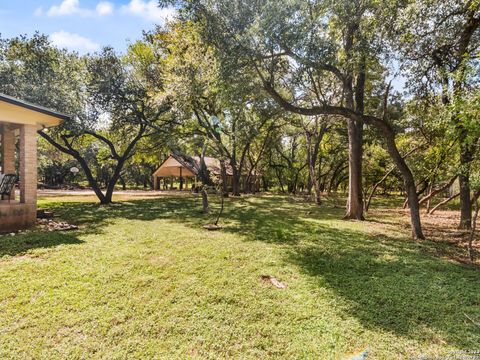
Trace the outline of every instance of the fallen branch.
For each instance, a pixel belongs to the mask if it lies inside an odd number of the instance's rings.
[[[443,201],[438,204],[433,208],[432,208],[428,214],[431,215],[440,207],[445,204],[452,200],[460,195],[460,193],[457,193],[455,194]]]
[[[423,202],[424,203],[432,198],[439,193],[445,190],[451,186],[457,178],[457,175],[456,175],[443,185],[437,188],[432,191],[426,196],[419,200],[419,201],[420,206]]]

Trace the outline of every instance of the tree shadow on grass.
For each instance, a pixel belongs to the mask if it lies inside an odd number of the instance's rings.
[[[430,242],[414,243],[408,240],[408,229],[397,237],[382,235],[373,236],[346,226],[339,226],[337,220],[341,217],[342,209],[320,208],[310,204],[300,204],[287,198],[276,197],[254,198],[228,199],[222,222],[225,226],[223,232],[237,234],[247,241],[261,241],[280,246],[286,262],[294,264],[319,287],[327,287],[342,299],[341,310],[359,320],[365,328],[380,329],[415,341],[444,342],[464,348],[474,349],[480,342],[480,329],[471,320],[480,322],[480,274],[473,268],[432,256],[431,251],[436,245]],[[102,227],[118,218],[152,221],[158,219],[169,219],[197,229],[208,220],[200,215],[200,200],[196,198],[164,198],[123,202],[120,206],[104,209],[94,205],[82,203],[59,207],[57,212],[85,227],[83,231],[101,231]]]
[[[289,199],[253,199],[232,203],[225,214],[226,226],[223,231],[240,235],[248,241],[261,241],[282,246],[285,261],[297,265],[299,269],[321,287],[327,287],[343,299],[342,310],[358,320],[367,328],[386,331],[412,340],[432,342],[442,341],[464,348],[475,348],[480,342],[480,329],[471,320],[480,321],[480,274],[475,268],[452,262],[432,255],[438,244],[430,242],[413,243],[409,237],[409,229],[397,236],[371,235],[349,228],[348,224],[339,227],[337,221],[343,213],[342,209],[319,208],[310,204],[292,205]]]
[[[480,321],[480,288],[479,273],[473,269],[431,256],[422,248],[429,245],[417,246],[389,238],[377,239],[377,243],[365,239],[365,235],[353,232],[324,229],[320,242],[289,249],[287,259],[295,264],[321,286],[326,286],[345,299],[345,311],[359,320],[366,328],[379,328],[407,338],[422,340],[445,341],[462,347],[472,349],[480,343],[480,332],[477,326],[469,322],[469,317]],[[323,242],[330,242],[327,247]]]
[[[409,238],[409,228],[397,236],[372,235],[349,228],[347,224],[339,227],[337,222],[328,223],[330,219],[339,219],[342,212],[330,209],[306,206],[305,212],[300,208],[281,211],[267,201],[265,205],[235,208],[226,214],[227,219],[236,219],[236,225],[227,227],[223,231],[236,233],[251,241],[263,241],[281,245],[284,249],[284,260],[297,265],[299,269],[321,287],[327,287],[340,296],[344,301],[342,309],[351,316],[356,318],[367,328],[384,330],[409,339],[434,342],[443,341],[468,349],[474,349],[480,342],[480,274],[475,267],[462,265],[433,255],[438,244],[431,242],[414,243]]]
[[[110,206],[103,206],[95,203],[81,202],[71,202],[67,203],[53,202],[48,205],[58,218],[79,226],[81,233],[93,233],[97,234],[102,233],[104,228],[110,224],[112,224],[119,219],[152,221],[161,219],[196,220],[201,221],[201,208],[198,203],[198,199],[194,198],[180,197],[182,198],[163,198],[135,200],[118,202]]]
[[[72,233],[58,232],[33,232],[31,233],[15,235],[16,236],[5,235],[0,237],[0,258],[7,256],[16,256],[25,254],[31,250],[44,248],[42,249],[53,248],[62,245],[66,245],[83,244],[82,240],[78,239],[76,235]]]

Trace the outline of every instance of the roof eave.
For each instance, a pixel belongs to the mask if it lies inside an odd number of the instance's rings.
[[[12,97],[4,94],[0,94],[0,100],[8,103],[28,109],[34,111],[58,118],[62,121],[67,121],[73,118],[69,115],[68,115],[34,104],[18,99]],[[49,126],[54,126],[53,124]]]

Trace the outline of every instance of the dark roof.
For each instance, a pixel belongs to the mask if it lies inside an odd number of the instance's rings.
[[[194,156],[192,157],[188,155],[179,153],[171,153],[170,155],[175,159],[183,166],[188,169],[195,174],[199,174],[200,164],[200,156]],[[219,159],[212,157],[204,157],[205,164],[208,170],[213,174],[217,176],[221,174],[221,164]],[[225,163],[225,168],[227,176],[232,176],[233,172],[232,168],[229,163]]]
[[[66,115],[44,107],[37,105],[0,93],[0,101],[8,102],[9,103],[35,111],[48,115],[59,118],[63,120],[70,120],[71,116]]]
[[[169,155],[179,162],[182,166],[186,168],[195,174],[198,174],[200,168],[198,163],[194,159],[187,155],[178,153],[172,153]]]

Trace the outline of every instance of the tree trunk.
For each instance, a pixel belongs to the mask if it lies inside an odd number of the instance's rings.
[[[90,186],[96,195],[100,202],[100,204],[106,204],[107,202],[105,195],[102,192],[98,183],[95,179],[86,161],[79,155],[78,156],[74,153],[70,155],[75,156],[75,158],[79,163],[83,170]]]
[[[209,207],[208,194],[206,190],[205,185],[203,185],[202,188],[201,192],[202,200],[202,208],[203,214],[209,214]]]
[[[85,175],[90,186],[95,193],[101,204],[105,201],[105,197],[93,175],[87,163],[83,157],[77,151],[73,149],[68,149],[64,147],[56,142],[47,134],[42,131],[38,131],[39,135],[46,140],[53,146],[59,150],[75,158],[79,163],[84,172]]]
[[[119,180],[121,184],[123,192],[124,191],[126,190],[126,182],[122,176],[120,176]]]
[[[208,199],[207,186],[214,185],[210,177],[208,169],[205,162],[205,156],[208,144],[204,143],[200,157],[198,172],[198,176],[202,184],[200,190],[201,195],[202,199],[202,211],[204,215],[209,214],[209,203]]]
[[[317,205],[321,205],[321,192],[320,188],[319,181],[315,173],[315,160],[316,152],[312,150],[312,137],[310,133],[305,129],[305,136],[307,144],[307,158],[309,174],[309,179],[307,187],[308,191],[308,195],[310,195],[312,186],[313,186],[315,194],[315,202]]]
[[[460,159],[460,163],[461,171],[459,176],[460,190],[460,220],[459,229],[471,229],[472,217],[472,209],[470,183],[470,166],[472,159],[472,154],[465,144],[461,150]]]
[[[262,176],[261,179],[262,184],[264,192],[268,192],[269,190],[269,186],[268,182],[265,177],[266,176]]]
[[[214,224],[217,225],[218,225],[218,223],[223,212],[224,208],[224,197],[222,193],[221,198],[221,208],[217,216],[216,220]]]
[[[410,209],[412,232],[412,236],[414,240],[425,239],[422,231],[418,201],[418,197],[416,192],[416,188],[413,177],[409,169],[408,170],[411,174],[406,176],[405,185],[407,191],[408,199]]]
[[[275,168],[275,172],[278,180],[279,181],[280,191],[283,195],[285,193],[284,184],[283,184],[281,171],[277,168]]]
[[[310,166],[311,168],[310,162],[309,160],[309,174],[307,179],[306,190],[305,189],[306,194],[310,196],[312,192],[313,185],[313,181],[312,180]]]
[[[429,213],[431,204],[431,199],[428,199],[426,205],[426,212]],[[432,182],[429,187],[429,192],[428,190],[429,196],[432,192],[432,191],[434,183]]]
[[[126,159],[126,157],[123,157],[119,158],[113,174],[109,182],[108,182],[105,194],[105,198],[103,202],[100,203],[107,205],[112,203],[113,195],[115,189],[115,185],[116,185],[121,176],[121,173],[125,163]]]
[[[222,158],[222,160],[220,160],[221,173],[222,187],[222,196],[224,197],[228,197],[227,177],[227,175],[226,169],[225,162]]]
[[[353,219],[364,220],[363,209],[362,174],[363,132],[363,122],[359,122],[352,118],[348,118],[347,122],[348,126],[348,138],[349,142],[348,146],[349,160],[349,183],[348,188],[347,211],[343,219]],[[366,73],[366,58],[362,55],[358,68],[348,71],[344,81],[344,87],[346,107],[352,111],[362,114],[364,113],[364,100]],[[354,48],[355,34],[359,26],[358,18],[352,18],[348,24],[346,30],[344,48],[347,60],[351,60],[354,56],[353,52]],[[353,81],[356,74],[356,81],[355,88],[353,88]]]
[[[474,239],[475,237],[475,233],[477,225],[477,221],[479,213],[479,206],[478,199],[480,196],[480,191],[476,191],[473,198],[474,208],[474,213],[472,221],[472,227],[469,238],[468,249],[469,257],[472,264],[475,260],[475,250],[473,246]]]
[[[410,208],[410,212],[412,232],[412,236],[414,240],[425,239],[422,231],[419,202],[413,175],[405,160],[403,158],[399,152],[395,142],[395,136],[392,128],[386,122],[377,122],[376,125],[382,133],[385,139],[387,149],[390,155],[403,177],[408,200],[408,204]]]
[[[240,174],[237,168],[233,166],[232,167],[232,192],[233,196],[240,196]]]
[[[298,179],[300,171],[304,168],[301,169],[296,171],[294,178],[292,179],[291,180],[288,185],[288,190],[289,194],[291,194],[295,195],[297,193],[298,183]]]
[[[344,218],[347,219],[351,219],[364,220],[363,211],[362,177],[362,164],[363,142],[363,124],[352,120],[348,120],[349,150],[349,187],[347,205],[347,212]]]
[[[311,182],[314,188],[315,196],[315,202],[317,205],[321,205],[321,192],[320,188],[319,181],[316,177],[314,167],[311,162],[311,160],[310,159],[309,168],[309,173],[311,180]]]

